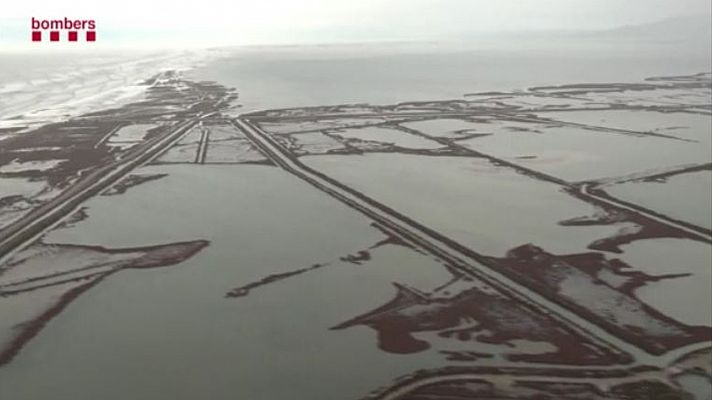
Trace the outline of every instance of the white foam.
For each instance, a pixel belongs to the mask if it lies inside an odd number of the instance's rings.
[[[141,99],[149,86],[139,83],[162,71],[169,70],[188,70],[212,57],[219,56],[218,52],[206,50],[187,51],[144,54],[120,54],[81,58],[74,54],[35,59],[18,57],[15,61],[2,66],[0,73],[0,128],[31,127],[59,121],[79,115],[125,104]],[[70,58],[65,61],[62,57]]]

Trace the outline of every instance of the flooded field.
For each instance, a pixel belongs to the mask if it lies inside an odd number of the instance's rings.
[[[48,123],[5,129],[0,149],[0,399],[369,399],[709,399],[712,355],[712,211],[710,193],[712,162],[712,80],[709,72],[632,77],[632,66],[612,82],[604,72],[583,81],[527,75],[478,83],[472,73],[433,77],[421,88],[404,89],[411,78],[386,64],[384,53],[345,57],[345,53],[300,55],[252,49],[253,58],[225,57],[191,71],[163,70],[138,82],[143,96]],[[264,65],[287,58],[300,67],[251,81]],[[377,70],[367,85],[342,78],[365,64]],[[329,89],[308,77],[327,68],[325,56],[339,85]],[[433,60],[408,73],[419,77],[441,67]],[[419,55],[405,52],[389,61],[415,65]],[[451,55],[454,65],[473,63],[472,55]]]
[[[81,396],[123,399],[120,388],[128,384],[135,388],[135,399],[184,395],[231,399],[237,389],[241,396],[269,399],[291,398],[298,389],[301,397],[328,398],[348,394],[353,398],[408,372],[415,365],[437,367],[437,355],[420,354],[405,358],[390,358],[373,346],[373,336],[364,330],[333,331],[329,328],[391,297],[394,279],[407,284],[428,286],[446,283],[450,276],[439,264],[405,247],[378,243],[388,238],[363,217],[275,168],[259,166],[160,167],[147,167],[143,173],[168,173],[166,178],[128,190],[118,202],[114,196],[98,198],[88,203],[88,218],[70,228],[55,230],[42,241],[45,246],[77,244],[125,248],[203,238],[211,244],[184,264],[162,270],[129,270],[120,272],[72,302],[52,330],[43,331],[17,359],[3,369],[0,394],[23,398],[68,398]],[[237,287],[301,269],[323,263],[323,268],[255,289],[240,298],[225,296]],[[363,265],[346,257],[372,248],[372,260]],[[162,369],[166,362],[175,365],[158,376],[145,373],[145,365]],[[272,192],[275,184],[291,193],[288,199]],[[126,349],[120,361],[110,355],[119,348]],[[34,365],[38,357],[43,360],[39,369],[22,367]],[[406,277],[399,276],[404,265],[410,270]],[[182,201],[162,202],[166,195]],[[192,382],[189,389],[174,382]],[[273,380],[284,382],[278,386],[267,383]],[[28,295],[40,297],[41,289]],[[47,385],[33,385],[38,378]],[[118,374],[104,374],[109,368]],[[322,380],[329,375],[329,386]],[[359,381],[350,379],[358,373]]]
[[[700,171],[661,177],[654,179],[643,179],[627,181],[610,185],[606,190],[617,197],[633,203],[640,204],[682,221],[700,225],[704,228],[712,229],[712,208],[705,205],[712,204],[712,193],[707,189],[712,187],[712,169],[708,168]],[[682,197],[680,193],[686,193]]]
[[[560,221],[595,214],[596,208],[568,195],[555,185],[526,177],[509,168],[493,166],[487,159],[459,157],[428,157],[398,154],[369,154],[361,156],[336,156],[305,158],[304,163],[403,213],[461,243],[493,256],[502,256],[509,250],[521,244],[536,241],[541,245],[558,253],[570,253],[578,249],[585,249],[588,244],[614,234],[628,225],[624,222],[604,226],[572,227],[560,225]],[[542,204],[550,205],[543,209]],[[490,227],[483,231],[482,226]]]

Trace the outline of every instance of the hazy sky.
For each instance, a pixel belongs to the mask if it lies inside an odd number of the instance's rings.
[[[281,43],[298,42],[305,38],[320,41],[394,40],[435,38],[459,33],[486,31],[600,29],[629,24],[638,24],[681,15],[710,14],[710,0],[223,0],[196,0],[181,2],[174,0],[124,0],[108,2],[97,0],[34,0],[30,1],[5,1],[0,18],[0,42],[20,39],[26,41],[30,17],[47,18],[67,17],[76,18],[91,18],[97,20],[100,37],[123,41],[180,40],[209,41],[219,44]]]

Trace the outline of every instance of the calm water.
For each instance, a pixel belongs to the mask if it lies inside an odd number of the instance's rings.
[[[305,157],[304,161],[310,166],[331,176],[463,244],[490,256],[504,256],[507,251],[523,244],[532,243],[556,254],[564,254],[579,251],[595,240],[615,233],[622,225],[612,226],[568,227],[559,225],[558,221],[594,214],[595,208],[564,193],[554,184],[535,180],[507,168],[493,166],[488,160],[457,157],[428,157],[400,154],[369,154],[362,156],[340,156],[336,155]]]
[[[122,196],[100,197],[89,202],[90,217],[73,228],[56,231],[47,238],[48,242],[128,247],[202,238],[211,240],[211,246],[181,265],[153,270],[124,271],[82,295],[56,319],[12,363],[0,369],[0,399],[58,400],[63,399],[126,399],[127,393],[135,400],[190,399],[253,399],[276,400],[357,398],[414,369],[439,366],[444,357],[432,352],[397,357],[377,349],[375,332],[363,327],[332,331],[332,327],[383,304],[394,295],[393,281],[431,289],[446,282],[452,277],[432,259],[398,246],[385,246],[373,252],[373,261],[361,266],[338,261],[340,257],[368,248],[384,238],[364,217],[282,171],[266,166],[176,166],[148,168],[147,172],[170,173],[169,177],[132,189]],[[274,274],[307,267],[316,263],[331,263],[327,267],[254,290],[248,297],[225,299],[227,291]]]
[[[245,111],[312,105],[355,103],[388,104],[413,100],[458,99],[468,92],[521,89],[541,85],[587,82],[632,82],[652,76],[701,72],[711,70],[709,52],[688,54],[675,47],[639,43],[628,47],[609,43],[593,43],[581,46],[576,43],[513,42],[484,43],[415,45],[295,47],[234,49],[232,55],[192,71],[191,75],[199,79],[215,80],[238,89]]]

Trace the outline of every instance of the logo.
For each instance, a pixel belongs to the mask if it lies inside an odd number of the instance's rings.
[[[32,18],[31,19],[31,38],[33,42],[40,42],[47,39],[51,42],[67,41],[74,42],[80,41],[92,42],[96,42],[96,22],[93,20],[73,20],[68,18],[47,20]]]

